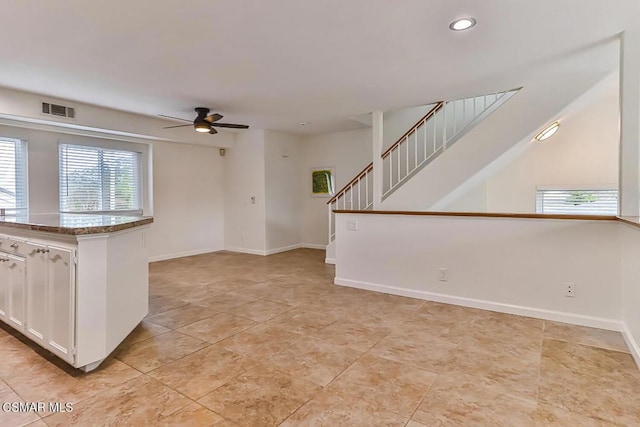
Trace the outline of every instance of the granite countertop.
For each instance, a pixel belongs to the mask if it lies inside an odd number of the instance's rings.
[[[10,227],[20,229],[47,232],[70,235],[81,235],[107,233],[114,232],[139,226],[152,223],[153,217],[113,215],[73,214],[68,214],[28,214],[13,216],[0,217],[0,226]]]

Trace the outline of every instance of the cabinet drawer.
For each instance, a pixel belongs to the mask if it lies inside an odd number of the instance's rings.
[[[6,253],[14,255],[25,256],[27,248],[26,249],[27,244],[26,241],[18,239],[11,238],[4,236],[0,236],[0,251]]]

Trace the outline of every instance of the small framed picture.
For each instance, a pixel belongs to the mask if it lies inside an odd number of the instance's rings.
[[[335,175],[334,168],[330,167],[315,167],[310,170],[311,176],[311,193],[312,197],[332,197],[335,193]]]

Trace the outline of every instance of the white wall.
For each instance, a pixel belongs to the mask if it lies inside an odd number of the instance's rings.
[[[626,328],[626,335],[627,341],[636,359],[636,362],[640,367],[640,264],[638,261],[640,258],[640,228],[628,225],[622,224],[620,228],[621,256],[622,286],[622,315]]]
[[[272,131],[265,131],[265,178],[266,188],[265,192],[266,210],[266,252],[271,253],[298,246],[301,242],[302,204],[302,183],[299,178],[301,163],[301,145],[298,137],[287,133]]]
[[[167,126],[174,125],[178,122],[155,117],[146,116],[67,100],[56,99],[43,95],[19,91],[6,88],[0,88],[0,124],[21,123],[29,127],[44,126],[56,126],[58,132],[98,132],[126,137],[136,137],[144,139],[162,140],[183,143],[187,143],[212,147],[228,147],[233,145],[233,137],[227,132],[221,132],[216,135],[195,133],[188,128],[163,129]],[[41,114],[41,102],[52,102],[75,108],[76,118],[71,119]],[[195,117],[195,113],[191,111],[183,113],[186,118]],[[163,113],[160,105],[158,113]]]
[[[149,228],[148,239],[151,260],[163,259],[222,250],[223,246],[224,193],[223,178],[224,165],[217,148],[162,142],[153,142],[154,224]]]
[[[531,142],[527,151],[521,156],[486,181],[487,210],[493,212],[536,212],[536,186],[559,186],[567,188],[587,185],[598,186],[607,185],[617,189],[618,178],[619,116],[617,90],[574,115],[562,120],[561,127],[557,134],[543,143]]]
[[[150,196],[145,204],[145,215],[153,211],[154,221],[147,234],[149,254],[152,259],[161,259],[222,249],[223,194],[222,190],[223,166],[218,156],[218,149],[197,145],[162,142],[134,143],[7,126],[0,126],[0,135],[28,140],[28,176],[30,213],[58,213],[59,206],[58,143],[62,142],[106,146],[111,148],[132,149],[152,152],[153,201]],[[149,172],[145,166],[143,173]]]
[[[383,150],[385,150],[393,144],[432,109],[436,104],[430,104],[422,106],[412,107],[386,112],[384,112],[383,119]]]
[[[265,132],[261,130],[250,130],[237,135],[235,146],[227,150],[224,159],[224,248],[229,250],[260,254],[264,253],[266,249],[266,213],[265,200],[266,196],[265,173]],[[251,201],[255,196],[255,202]]]
[[[619,330],[621,317],[620,252],[617,223],[613,221],[595,221],[419,216],[403,215],[337,214],[336,283],[427,299]],[[574,282],[577,290],[575,299],[564,297],[564,282]],[[448,282],[438,282],[438,268],[447,268]],[[346,219],[357,219],[357,231],[346,230]]]
[[[606,76],[594,74],[580,78],[566,79],[551,76],[547,79],[543,78],[521,89],[518,93],[432,162],[383,201],[382,210],[441,210],[452,202],[451,195],[458,191],[465,193],[478,184],[472,179],[486,172],[488,166],[523,140],[529,140],[541,125],[555,118],[563,109],[604,78]]]
[[[323,247],[328,244],[328,217],[327,198],[315,198],[311,196],[311,185],[310,170],[314,167],[335,167],[336,189],[340,189],[352,179],[367,165],[372,161],[372,140],[371,129],[359,129],[355,130],[317,135],[304,138],[301,143],[301,156],[302,160],[299,179],[302,184],[302,207],[301,240],[303,245]]]

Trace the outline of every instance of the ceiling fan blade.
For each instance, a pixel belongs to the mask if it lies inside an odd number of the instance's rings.
[[[186,124],[188,125],[180,125],[164,127],[162,128],[164,129],[177,128],[182,127],[193,126],[190,124]]]
[[[204,120],[211,122],[215,122],[223,118],[223,116],[219,114],[215,113],[204,118]]]
[[[181,118],[170,116],[159,114],[157,115],[161,117],[168,118],[178,120],[190,122],[194,121],[193,120],[189,120]]]
[[[212,127],[211,126],[209,133],[210,134],[216,134],[218,133],[217,130]]]
[[[212,123],[212,126],[220,127],[225,128],[243,129],[247,129],[250,127],[247,125],[236,124],[226,123]]]

